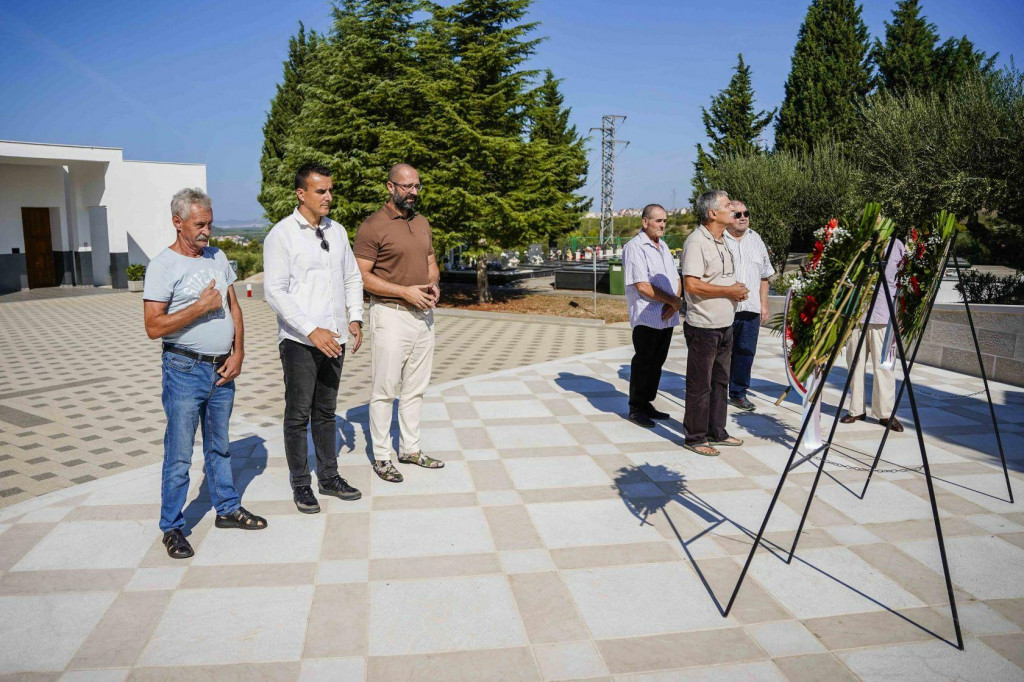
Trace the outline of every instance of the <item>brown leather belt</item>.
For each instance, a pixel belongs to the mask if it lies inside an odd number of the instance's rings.
[[[162,345],[164,351],[184,356],[202,362],[210,363],[216,365],[223,363],[231,354],[215,355],[205,355],[183,348],[166,343]]]

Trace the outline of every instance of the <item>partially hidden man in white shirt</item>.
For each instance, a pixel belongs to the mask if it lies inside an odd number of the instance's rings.
[[[333,185],[329,168],[316,164],[304,164],[295,175],[295,189],[299,207],[273,227],[264,242],[264,288],[266,300],[277,315],[279,348],[284,374],[285,391],[284,442],[294,501],[300,513],[316,513],[321,510],[311,487],[311,477],[307,461],[307,425],[311,423],[319,493],[347,500],[358,500],[362,495],[338,474],[335,413],[347,337],[352,336],[350,351],[355,354],[362,342],[363,285],[345,229],[327,217],[331,206]]]
[[[671,344],[673,328],[680,324],[679,311],[682,305],[681,280],[668,245],[662,239],[667,225],[667,212],[659,204],[649,204],[642,210],[641,231],[623,248],[623,266],[627,305],[632,332],[634,355],[631,362],[628,420],[642,427],[651,428],[655,426],[653,419],[668,419],[670,415],[654,408],[653,401],[657,395],[663,366]]]
[[[746,300],[738,301],[733,326],[733,342],[730,371],[729,404],[740,410],[753,411],[756,406],[747,398],[751,377],[751,372],[757,347],[760,326],[767,322],[768,312],[769,279],[775,272],[767,248],[759,234],[749,228],[750,212],[742,201],[732,200],[735,224],[728,227],[723,235],[724,240],[733,256],[736,267],[736,279],[747,287],[749,294]]]

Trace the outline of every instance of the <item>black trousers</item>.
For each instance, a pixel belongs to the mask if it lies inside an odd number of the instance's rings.
[[[342,344],[342,355],[337,358],[329,358],[317,348],[286,339],[280,343],[279,348],[284,373],[285,393],[284,436],[285,451],[292,487],[312,485],[308,464],[307,425],[312,424],[312,435],[317,463],[317,477],[321,480],[338,473],[335,414],[345,348]]]
[[[629,392],[629,411],[642,410],[656,398],[662,371],[671,343],[673,328],[657,329],[637,324],[632,331],[632,339],[635,353],[632,359]]]
[[[728,386],[729,386],[733,330],[732,326],[712,329],[698,328],[684,323],[684,334],[688,349],[686,379],[684,422],[687,444],[706,443],[709,439],[718,441],[725,440],[728,436],[726,429]]]

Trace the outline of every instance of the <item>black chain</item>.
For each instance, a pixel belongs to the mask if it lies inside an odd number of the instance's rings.
[[[875,469],[875,473],[891,473],[914,472],[919,473],[923,471],[923,465],[916,467],[903,467],[892,469]],[[870,467],[862,467],[845,464],[834,459],[828,461],[828,464],[841,468],[854,471],[871,471]],[[815,455],[810,459],[820,461],[820,455]]]

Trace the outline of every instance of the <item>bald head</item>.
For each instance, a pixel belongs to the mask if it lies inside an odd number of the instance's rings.
[[[414,174],[418,178],[418,172],[414,167],[406,163],[397,163],[390,168],[387,178],[389,182],[406,182],[400,178],[405,175]]]

